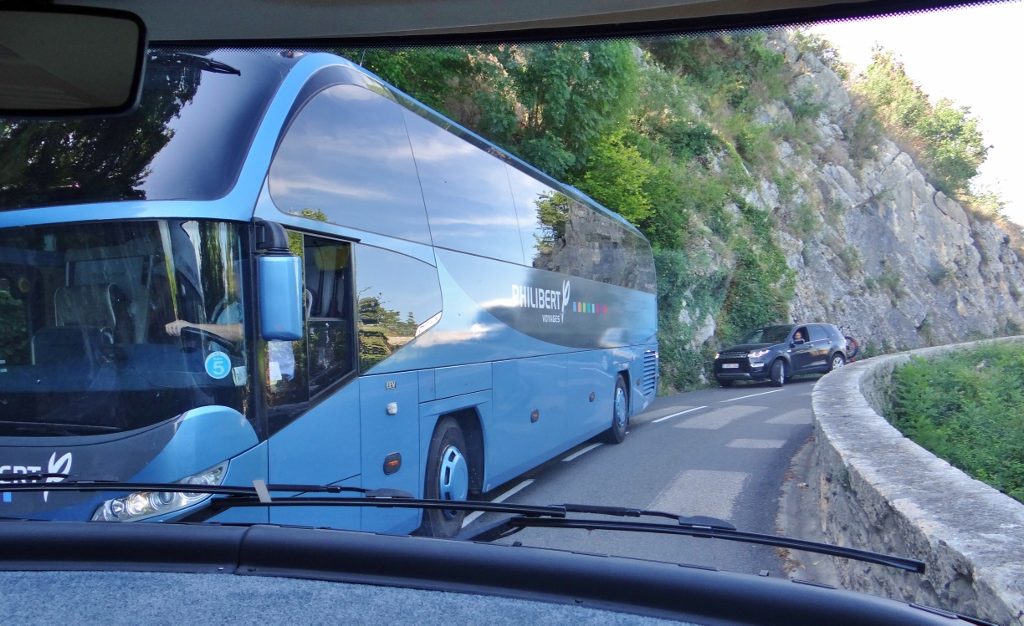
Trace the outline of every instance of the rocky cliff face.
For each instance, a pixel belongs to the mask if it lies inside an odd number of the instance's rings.
[[[879,351],[910,348],[975,338],[1024,332],[1024,261],[999,226],[975,217],[930,184],[911,156],[883,136],[874,136],[866,147],[856,128],[857,108],[840,78],[813,54],[799,51],[790,39],[780,36],[768,42],[785,56],[794,76],[789,86],[791,101],[802,101],[820,111],[799,140],[775,142],[776,154],[789,171],[784,181],[760,179],[757,189],[747,195],[747,202],[773,213],[781,227],[780,242],[796,275],[795,294],[790,304],[791,321],[830,321]],[[777,125],[792,123],[794,111],[781,102],[768,102],[759,113],[765,123]]]

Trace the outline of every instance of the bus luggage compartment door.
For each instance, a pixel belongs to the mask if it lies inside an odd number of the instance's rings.
[[[419,419],[419,379],[417,371],[366,376],[360,379],[361,455],[363,486],[372,489],[388,488],[402,490],[414,494],[420,494]],[[419,512],[411,509],[366,507],[362,511],[362,528],[374,531],[404,533],[412,532],[419,524]],[[401,460],[396,468],[395,460]]]

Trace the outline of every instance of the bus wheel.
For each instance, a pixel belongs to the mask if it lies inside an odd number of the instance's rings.
[[[446,417],[440,420],[434,431],[428,452],[424,493],[424,498],[454,501],[463,501],[467,499],[469,487],[469,467],[464,436],[455,419],[450,417]],[[459,533],[466,511],[427,509],[423,511],[423,520],[418,534],[435,537],[449,538]]]
[[[621,443],[626,437],[629,419],[628,412],[628,392],[626,383],[622,375],[617,376],[613,399],[612,422],[610,427],[604,434],[604,440],[609,443]]]

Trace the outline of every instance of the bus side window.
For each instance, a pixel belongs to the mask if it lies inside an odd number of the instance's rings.
[[[352,260],[351,244],[292,231],[289,235],[293,242],[293,251],[301,253],[303,267],[305,326],[304,338],[294,341],[268,341],[263,343],[261,369],[264,377],[265,399],[271,410],[271,431],[279,430],[300,412],[305,402],[346,378],[355,371]]]
[[[351,254],[351,244],[306,235],[304,260],[308,315],[307,326],[309,384],[311,397],[355,370],[353,351],[353,324]]]
[[[430,234],[418,177],[400,105],[363,87],[350,85],[328,87],[310,99],[292,121],[273,159],[269,174],[269,191],[276,207],[286,213],[429,244]]]
[[[361,244],[356,246],[357,270],[359,365],[364,374],[405,346],[439,319],[442,301],[436,268],[423,262],[401,254]]]
[[[608,215],[593,209],[534,178],[525,172],[509,165],[507,169],[517,211],[521,236],[527,264],[535,268],[565,273],[589,279],[653,293],[656,289],[654,267],[649,252],[649,243],[642,237]]]
[[[456,135],[411,111],[406,111],[405,115],[413,152],[418,169],[434,245],[441,247],[520,264],[524,262],[523,248],[520,240],[516,210],[503,161]]]

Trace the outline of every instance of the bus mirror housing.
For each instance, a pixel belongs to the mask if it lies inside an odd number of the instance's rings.
[[[258,291],[261,337],[266,340],[294,341],[303,337],[301,258],[289,251],[287,234],[281,225],[272,222],[258,221],[256,228]]]

